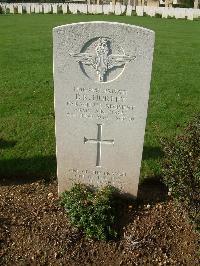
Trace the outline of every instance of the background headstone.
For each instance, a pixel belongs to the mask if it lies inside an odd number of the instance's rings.
[[[169,7],[165,7],[163,10],[162,14],[162,18],[168,18],[168,13],[169,15],[168,8]]]
[[[143,6],[136,6],[136,12],[137,16],[143,16],[144,12],[144,10]]]
[[[189,8],[191,9],[187,9],[186,16],[187,14],[187,19],[189,20],[193,20],[194,16],[193,18],[193,9]]]
[[[106,4],[104,5],[103,6],[103,12],[106,16],[107,15],[111,12],[110,7],[110,5]]]
[[[35,13],[39,13],[40,12],[40,8],[39,4],[35,4]]]
[[[30,14],[31,12],[31,6],[28,2],[26,5],[26,10],[27,14]]]
[[[96,13],[98,14],[102,14],[103,12],[103,6],[101,5],[96,5]]]
[[[132,14],[132,6],[131,5],[127,5],[126,17],[127,16],[131,16]]]
[[[109,184],[114,186],[126,194],[132,196],[137,195],[146,119],[150,84],[154,42],[154,32],[140,27],[118,23],[100,22],[89,22],[66,25],[54,28],[53,33],[54,80],[55,96],[55,104],[57,159],[57,168],[59,193],[69,189],[76,183],[82,183],[99,187]]]
[[[31,13],[34,13],[35,11],[35,4],[32,4],[31,2]]]
[[[64,3],[63,5],[62,3],[62,8],[63,14],[67,14],[68,12],[68,4]]]
[[[87,5],[85,4],[78,4],[77,7],[78,11],[84,14],[87,14]]]
[[[18,5],[18,14],[22,14],[23,12],[23,10],[22,5]]]
[[[43,6],[44,14],[47,14],[51,12],[51,5],[47,3],[44,3]]]
[[[121,5],[118,1],[115,6],[115,15],[121,15],[122,14]]]
[[[9,4],[9,9],[11,14],[14,14],[14,5],[13,4]]]
[[[73,14],[77,14],[77,4],[68,3],[70,4],[68,4],[69,8],[69,11]]]
[[[57,4],[53,4],[52,6],[53,12],[53,14],[57,14],[58,9],[58,5]]]
[[[43,13],[43,5],[41,4],[39,4],[39,13]]]

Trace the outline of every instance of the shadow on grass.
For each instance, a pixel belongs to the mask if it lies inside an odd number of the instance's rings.
[[[15,141],[9,141],[1,139],[0,140],[0,149],[5,149],[9,148],[14,147],[17,142]]]
[[[159,147],[144,146],[143,151],[143,155],[142,159],[144,160],[153,159],[161,158],[165,155],[164,154],[161,148]]]
[[[36,157],[23,159],[19,158],[4,160],[0,160],[0,185],[16,185],[24,183],[28,183],[36,181],[41,179],[45,181],[49,181],[54,177],[56,176],[56,157],[54,156],[49,156],[41,157],[43,156],[40,156]]]

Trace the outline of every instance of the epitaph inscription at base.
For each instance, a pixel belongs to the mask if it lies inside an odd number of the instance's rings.
[[[54,28],[53,34],[55,109],[56,127],[57,170],[59,193],[69,189],[76,183],[84,183],[98,188],[109,184],[118,188],[121,192],[133,197],[137,196],[139,178],[147,111],[151,76],[154,42],[154,31],[131,25],[107,22],[89,22],[61,26]]]

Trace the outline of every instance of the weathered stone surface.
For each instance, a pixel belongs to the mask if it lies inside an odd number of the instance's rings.
[[[137,195],[146,119],[150,84],[154,41],[154,32],[140,27],[124,24],[105,22],[90,22],[66,25],[54,28],[53,33],[55,106],[57,159],[57,169],[59,189],[59,193],[70,188],[75,183],[83,183],[99,187],[110,184],[116,187],[128,195],[135,196]]]

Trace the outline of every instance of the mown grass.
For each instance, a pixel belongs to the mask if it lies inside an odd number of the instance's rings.
[[[136,17],[88,15],[0,15],[0,157],[0,178],[8,178],[12,176],[23,177],[47,177],[56,176],[53,95],[52,50],[52,28],[59,25],[76,22],[98,20],[116,21],[143,26],[156,31],[156,38],[153,67],[150,98],[143,157],[141,177],[160,176],[160,165],[162,154],[159,141],[161,137],[171,137],[182,130],[184,124],[194,115],[200,111],[200,77],[199,73],[200,63],[199,49],[200,45],[200,23],[196,21],[191,21],[142,17]]]

